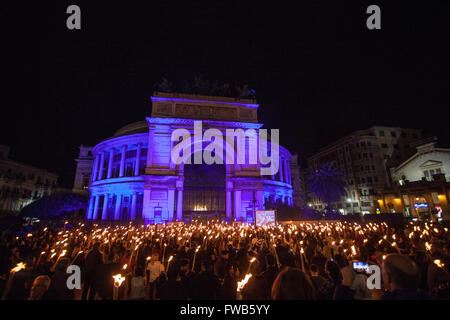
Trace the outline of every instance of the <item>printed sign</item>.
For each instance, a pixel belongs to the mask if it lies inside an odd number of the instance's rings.
[[[256,210],[256,214],[255,212],[256,218],[256,225],[259,226],[265,226],[274,225],[275,223],[275,210]]]

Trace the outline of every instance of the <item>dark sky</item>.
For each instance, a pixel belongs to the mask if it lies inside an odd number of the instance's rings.
[[[29,6],[22,2],[4,9],[7,28],[2,40],[5,84],[2,104],[0,142],[11,146],[11,157],[59,174],[62,186],[71,187],[79,145],[94,145],[122,126],[150,115],[153,85],[164,76],[173,81],[188,79],[201,74],[207,79],[230,83],[245,84],[256,90],[259,107],[259,118],[266,128],[280,128],[281,143],[300,156],[302,160],[326,144],[354,130],[367,128],[372,125],[390,125],[424,129],[425,135],[437,135],[442,142],[450,142],[448,109],[450,109],[449,26],[448,5],[441,1],[294,1],[286,3],[258,1],[226,1],[223,5],[215,1],[91,1],[46,1]],[[66,27],[66,7],[71,4],[80,5],[82,12],[82,31],[69,31]],[[371,31],[366,28],[366,7],[371,4],[380,5],[382,14],[382,29]]]

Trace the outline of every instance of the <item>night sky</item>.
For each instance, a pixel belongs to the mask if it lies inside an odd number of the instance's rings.
[[[163,77],[177,81],[200,75],[218,83],[247,84],[256,91],[259,108],[259,120],[268,128],[280,128],[281,144],[299,155],[302,161],[321,147],[352,131],[375,125],[389,125],[423,129],[425,136],[436,135],[444,145],[450,142],[449,116],[450,70],[448,45],[450,38],[448,5],[443,1],[294,1],[288,3],[256,1],[199,2],[195,1],[47,1],[31,6],[21,2],[12,7],[2,5],[5,14],[2,43],[4,84],[0,120],[0,143],[11,146],[11,158],[59,173],[61,186],[72,188],[78,145],[93,145],[110,136],[120,127],[150,116],[152,87]],[[69,31],[66,27],[66,7],[71,4],[80,5],[82,12],[82,31]],[[366,27],[366,7],[374,3],[381,7],[382,29],[370,31]]]

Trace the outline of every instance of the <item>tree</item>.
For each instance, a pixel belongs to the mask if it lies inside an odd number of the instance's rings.
[[[82,209],[86,209],[88,205],[88,200],[86,197],[79,194],[71,193],[63,193],[59,194],[55,194],[44,197],[38,200],[33,202],[25,207],[21,211],[21,216],[34,217],[43,219],[50,218],[54,218],[58,217],[63,216],[70,212]]]
[[[345,183],[343,180],[343,173],[338,170],[333,164],[329,163],[325,163],[320,166],[318,170],[311,174],[309,178],[309,187],[312,192],[319,200],[324,202],[328,204],[328,209],[331,213],[331,203],[339,200],[342,195],[343,197],[346,193],[345,188]]]

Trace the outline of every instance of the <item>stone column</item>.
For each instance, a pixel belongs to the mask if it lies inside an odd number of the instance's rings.
[[[105,154],[104,150],[101,154],[100,161],[100,167],[98,173],[97,180],[102,180],[103,176],[104,162]]]
[[[287,168],[286,166],[287,172],[287,178],[286,182],[289,184],[291,184],[291,175],[290,160],[287,160]]]
[[[123,145],[122,147],[121,156],[120,169],[119,173],[119,177],[123,177],[124,175],[125,166],[126,154],[126,145]]]
[[[103,220],[107,220],[108,218],[108,201],[109,196],[108,194],[104,194],[104,198],[103,207],[102,215],[101,219]]]
[[[240,221],[241,219],[242,212],[241,211],[241,190],[234,190],[234,212],[236,221]]]
[[[280,182],[284,182],[283,169],[284,164],[284,160],[280,157],[279,168],[279,180]]]
[[[114,153],[114,149],[113,147],[110,151],[109,160],[108,166],[107,179],[110,179],[112,177],[113,161]]]
[[[264,210],[264,206],[263,191],[261,190],[257,190],[256,193],[256,199],[258,202],[258,207],[254,209],[256,210]]]
[[[95,198],[94,208],[93,215],[93,220],[97,220],[98,216],[98,212],[100,196],[98,195],[96,195]]]
[[[136,157],[136,161],[135,166],[134,175],[137,176],[139,175],[140,167],[140,163],[141,151],[142,143],[138,143],[137,148]]]
[[[232,203],[231,190],[227,190],[226,193],[226,216],[228,221],[231,222],[232,214]]]
[[[89,199],[89,203],[88,208],[86,214],[86,219],[92,219],[93,208],[95,199],[94,196],[91,195]]]
[[[99,155],[97,154],[94,159],[93,171],[92,172],[91,182],[93,182],[97,180],[98,168]]]
[[[114,219],[114,220],[118,220],[120,219],[121,207],[122,194],[118,194],[116,198],[115,210]]]
[[[145,188],[144,191],[143,206],[143,210],[142,215],[145,220],[152,220],[154,219],[154,215],[153,210],[152,210],[150,201],[151,189],[147,188]]]
[[[135,192],[133,192],[131,202],[131,220],[135,220],[136,218],[136,209],[137,197],[137,193]]]
[[[175,189],[173,188],[169,188],[168,193],[168,221],[172,222],[174,219],[174,211],[175,193]]]
[[[183,189],[177,189],[177,221],[182,221],[183,217]]]

